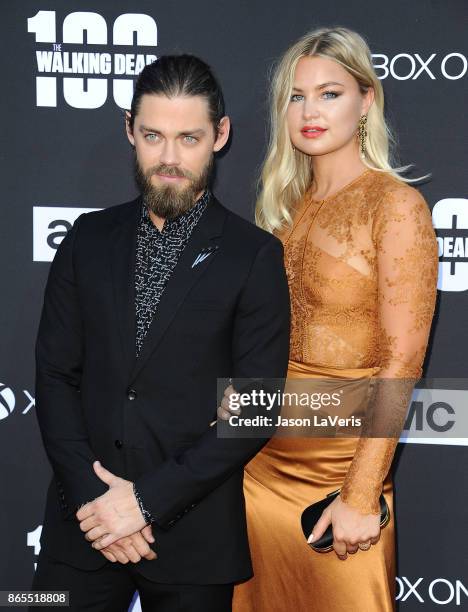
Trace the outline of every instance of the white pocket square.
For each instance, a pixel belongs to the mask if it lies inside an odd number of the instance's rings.
[[[203,261],[219,248],[216,244],[215,246],[207,247],[203,249],[202,250],[197,256],[193,262],[191,268],[193,268],[197,265]]]

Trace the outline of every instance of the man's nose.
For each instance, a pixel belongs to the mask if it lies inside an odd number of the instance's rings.
[[[164,164],[169,166],[173,165],[174,166],[179,165],[180,161],[177,149],[176,143],[168,140],[166,140],[163,145],[161,152],[160,160],[159,161]]]

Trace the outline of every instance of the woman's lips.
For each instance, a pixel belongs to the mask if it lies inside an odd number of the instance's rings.
[[[327,129],[315,127],[310,127],[306,126],[301,130],[301,134],[306,138],[316,138],[322,135],[326,130]]]

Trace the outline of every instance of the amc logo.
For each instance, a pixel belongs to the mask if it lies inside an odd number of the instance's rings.
[[[82,208],[38,206],[33,206],[33,261],[51,262],[59,245],[68,231],[72,226],[75,220],[83,213],[100,210],[100,208]]]
[[[468,445],[468,414],[466,407],[468,400],[468,389],[461,389],[416,388],[413,392],[412,399],[409,405],[404,426],[399,442],[408,443],[440,444],[451,445]]]
[[[439,433],[445,433],[454,427],[456,421],[448,415],[455,415],[455,411],[451,405],[446,402],[440,401],[431,403],[425,411],[424,401],[413,401],[410,406],[404,428],[404,430],[409,430],[413,427],[417,431],[423,431],[425,426],[434,432]]]

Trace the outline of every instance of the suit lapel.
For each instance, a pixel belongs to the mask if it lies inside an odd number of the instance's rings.
[[[141,197],[137,197],[129,208],[122,212],[118,221],[111,235],[111,266],[117,319],[123,359],[124,372],[129,372],[135,359],[136,343],[135,287],[134,278],[136,251],[136,241],[137,229],[140,218],[141,208]]]
[[[129,383],[133,382],[156,348],[187,294],[200,278],[214,259],[216,251],[212,252],[208,257],[200,258],[198,263],[192,267],[200,253],[205,249],[218,246],[226,214],[225,210],[216,199],[212,197],[192,233],[170,277],[167,285],[162,295],[155,314],[144,340],[139,357],[135,358],[136,325],[134,275],[136,250],[136,235],[141,203],[141,198],[130,215],[126,215],[114,240],[113,253],[113,272],[115,299],[119,318],[125,371],[130,373]]]

